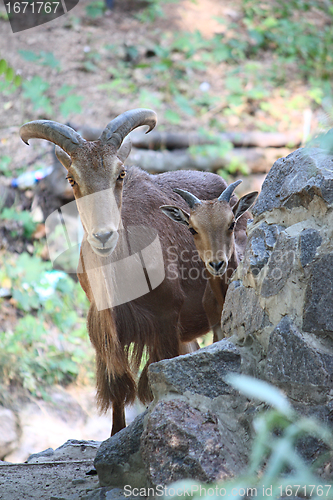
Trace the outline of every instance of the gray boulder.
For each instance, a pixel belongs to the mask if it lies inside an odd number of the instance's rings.
[[[50,463],[56,461],[62,462],[75,461],[93,460],[99,447],[102,442],[96,441],[77,440],[71,439],[53,451],[52,447],[45,450],[31,455],[27,458],[27,463],[31,464],[46,463]]]
[[[142,454],[150,484],[156,488],[159,484],[164,486],[181,479],[193,479],[205,482],[211,482],[233,477],[245,465],[245,460],[240,460],[240,455],[234,444],[232,433],[229,433],[229,439],[222,441],[219,431],[218,419],[216,415],[208,411],[204,412],[192,407],[186,401],[171,400],[169,401],[160,401],[149,415],[147,425],[141,439]]]
[[[248,226],[248,241],[244,257],[235,274],[227,293],[221,324],[224,335],[238,346],[242,359],[242,372],[265,379],[281,387],[296,403],[314,405],[329,405],[333,379],[333,350],[332,346],[333,322],[333,157],[318,149],[299,149],[290,155],[275,162],[264,183],[256,204],[253,209],[254,219]]]
[[[14,412],[8,408],[0,407],[0,430],[1,428],[0,437],[0,460],[2,460],[13,451],[16,449],[19,443],[21,432],[19,425],[18,420]]]
[[[102,487],[107,486],[122,488],[126,485],[131,485],[132,488],[146,487],[147,479],[145,473],[140,450],[140,438],[144,428],[144,420],[146,411],[137,417],[130,425],[107,440],[102,443],[96,455],[94,463]]]
[[[123,487],[129,484],[133,487],[143,488],[160,485],[167,485],[176,480],[190,478],[209,482],[236,475],[245,467],[251,436],[250,425],[254,406],[225,383],[224,378],[227,373],[241,371],[241,359],[237,348],[226,339],[220,342],[190,354],[152,364],[149,369],[149,379],[154,396],[154,400],[149,409],[125,429],[101,444],[96,456],[95,465],[102,487]]]
[[[152,364],[149,369],[149,382],[156,400],[161,398],[168,393],[188,394],[195,394],[213,398],[226,394],[230,394],[235,392],[224,381],[224,376],[231,371],[240,372],[241,361],[239,352],[233,344],[225,340],[221,343],[215,344],[199,350],[191,355],[185,355]]]

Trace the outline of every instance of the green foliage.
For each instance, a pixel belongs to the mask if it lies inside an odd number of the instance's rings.
[[[11,160],[10,156],[6,155],[0,158],[0,174],[5,176],[7,177],[11,177],[12,175],[11,171],[9,168],[10,162],[11,164]],[[0,204],[0,209],[1,207],[1,202]]]
[[[96,19],[103,16],[106,9],[104,0],[98,0],[89,4],[85,7],[86,15],[92,19]]]
[[[165,119],[170,123],[173,125],[177,125],[181,123],[181,116],[175,111],[171,109],[167,109],[164,114]],[[195,154],[195,152],[191,152],[194,154]]]
[[[67,96],[62,102],[60,102],[59,108],[61,115],[66,119],[70,114],[75,113],[80,113],[82,109],[80,104],[83,98],[84,97],[71,92],[75,89],[73,86],[64,85],[57,91],[56,95],[60,97]]]
[[[27,80],[23,82],[23,97],[28,100],[30,100],[33,105],[33,109],[36,111],[42,111],[47,114],[51,115],[53,111],[50,99],[46,93],[50,86],[50,84],[44,80],[39,76],[34,76],[31,80]]]
[[[135,17],[144,23],[150,23],[154,22],[157,18],[162,17],[164,13],[163,10],[162,5],[166,3],[175,3],[179,0],[145,0],[147,7],[142,11],[136,14]]]
[[[211,142],[213,143],[201,145],[193,145],[189,147],[189,152],[193,157],[198,156],[203,156],[213,158],[223,157],[229,152],[233,149],[232,143],[228,141],[220,142],[215,136],[215,138],[210,134],[201,134],[204,136]]]
[[[73,86],[64,85],[54,93],[48,81],[36,74],[32,79],[23,82],[23,91],[22,95],[25,100],[32,103],[34,111],[44,114],[51,117],[54,113],[54,107],[53,102],[57,97],[58,111],[65,120],[71,113],[80,113],[82,109],[80,104],[83,98],[82,96],[76,94]],[[38,53],[26,50],[19,50],[20,55],[27,61],[36,64],[49,67],[60,71],[61,68],[59,59],[58,61],[52,52],[41,51]]]
[[[27,100],[31,102],[35,111],[39,111],[51,116],[53,113],[53,107],[51,103],[50,88],[50,84],[45,80],[39,76],[35,76],[30,80],[23,81],[23,97]],[[74,87],[66,85],[64,85],[56,92],[57,100],[59,104],[59,111],[63,118],[67,118],[71,113],[80,113],[82,109],[80,103],[83,97],[74,93]]]
[[[32,51],[22,50],[18,50],[19,54],[27,61],[39,64],[44,66],[48,66],[54,69],[60,70],[61,69],[59,60],[57,60],[52,52],[40,51],[40,53],[38,54]]]
[[[5,207],[0,213],[0,219],[7,220],[13,220],[17,221],[21,223],[24,231],[24,238],[30,239],[36,227],[36,223],[32,219],[31,213],[28,211],[22,210],[24,211],[17,211],[14,207],[9,208]]]
[[[200,156],[207,157],[214,159],[221,158],[227,158],[228,155],[233,148],[233,144],[229,141],[222,141],[213,134],[199,128],[199,134],[207,140],[207,144],[199,145],[193,145],[189,147],[189,153],[194,157]],[[218,171],[218,174],[225,178],[227,178],[229,174],[233,174],[240,172],[245,175],[249,173],[247,167],[241,159],[235,157],[229,160],[226,167]]]
[[[83,62],[83,68],[88,72],[96,72],[100,69],[98,65],[102,58],[101,54],[98,52],[93,50],[91,51],[85,52],[85,59]]]
[[[88,305],[85,295],[79,284],[63,274],[55,283],[50,262],[44,262],[38,257],[23,253],[18,256],[1,255],[0,283],[10,289],[16,307],[26,313],[17,322],[12,331],[0,332],[0,383],[19,383],[34,394],[43,394],[43,387],[58,383],[66,384],[76,379],[79,375],[92,377],[92,353],[87,342],[87,334],[85,324],[85,317]]]
[[[6,60],[1,58],[0,63],[0,75],[4,76],[5,81],[8,83],[13,83],[15,87],[18,87],[21,83],[21,77],[17,74],[15,74],[15,72],[13,68],[9,66]]]
[[[326,457],[327,462],[332,459],[333,439],[331,432],[322,424],[311,418],[297,416],[286,398],[279,390],[265,382],[247,376],[235,374],[229,374],[226,381],[250,399],[254,398],[271,406],[270,410],[263,411],[253,421],[255,436],[250,455],[247,471],[233,480],[221,482],[216,485],[202,485],[188,481],[180,482],[173,486],[170,497],[178,497],[175,491],[186,491],[185,496],[189,495],[194,499],[203,498],[214,500],[218,500],[223,494],[223,498],[233,498],[237,500],[254,497],[263,500],[269,498],[276,499],[300,496],[314,500],[331,497],[332,487],[328,481],[318,476],[316,471]],[[302,441],[309,438],[314,438],[318,440],[322,449],[330,450],[324,456],[323,452],[312,465],[299,454],[296,446]],[[190,495],[191,488],[194,494]],[[245,496],[248,491],[250,496]]]
[[[271,50],[279,57],[280,61],[285,63],[297,62],[298,68],[302,75],[306,78],[315,76],[328,79],[333,73],[333,58],[331,52],[331,48],[333,41],[333,13],[326,3],[318,0],[311,0],[307,1],[297,0],[259,3],[254,0],[243,0],[243,10],[245,17],[244,22],[248,30],[248,35],[251,39],[252,48],[249,44],[249,56],[255,56],[260,49]],[[329,20],[319,29],[310,17],[306,17],[301,14],[310,12],[321,11]]]
[[[328,4],[319,0],[311,0],[304,2],[300,0],[265,2],[259,3],[255,0],[242,0],[241,5],[243,16],[238,20],[227,24],[228,36],[217,34],[210,39],[204,38],[199,31],[192,33],[166,34],[149,52],[149,57],[142,59],[134,65],[144,77],[140,79],[140,88],[144,87],[144,78],[148,86],[153,81],[162,95],[164,104],[175,103],[171,110],[164,112],[165,119],[176,126],[185,117],[203,115],[217,106],[227,115],[241,115],[247,105],[258,108],[265,104],[273,86],[280,88],[292,74],[295,79],[316,80],[316,85],[309,94],[309,98],[321,105],[323,80],[333,77],[333,57],[331,53],[333,42],[333,10]],[[198,93],[200,73],[206,71],[207,65],[213,66],[222,63],[227,63],[225,83],[221,97],[213,97],[207,92]],[[126,63],[120,61],[118,74],[110,87],[112,94],[117,93],[121,95],[134,93],[135,89],[128,83],[133,73],[121,70],[126,67]],[[163,13],[162,6],[167,0],[149,0],[147,8],[138,15],[143,22],[150,22]],[[310,16],[312,12],[316,15],[320,12],[327,18],[320,29]],[[290,103],[296,110],[311,105],[307,98],[303,101]],[[261,128],[269,127],[264,122]],[[272,114],[267,108],[266,113]],[[272,110],[273,117],[276,110]]]

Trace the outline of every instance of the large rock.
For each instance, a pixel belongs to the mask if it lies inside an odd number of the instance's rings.
[[[190,354],[152,364],[149,369],[149,379],[154,396],[154,400],[146,413],[141,415],[125,429],[103,443],[96,454],[95,465],[102,486],[124,487],[129,484],[133,487],[142,488],[160,485],[167,485],[176,480],[190,478],[209,482],[236,475],[245,467],[251,436],[250,425],[254,406],[225,383],[224,378],[228,372],[240,372],[241,362],[238,349],[227,339],[213,345]]]
[[[210,398],[214,398],[226,394],[230,394],[235,392],[224,382],[224,376],[231,371],[240,371],[241,360],[239,352],[231,342],[226,341],[204,348],[190,355],[186,355],[152,364],[149,370],[149,382],[155,398],[160,399],[164,394],[171,393],[185,394],[187,393],[201,395]]]
[[[233,433],[229,432],[228,439],[222,440],[219,431],[218,419],[216,415],[208,411],[204,412],[194,408],[184,401],[171,400],[159,402],[149,416],[147,426],[141,438],[142,452],[150,484],[156,488],[159,484],[164,486],[181,479],[193,479],[205,482],[212,482],[232,477],[244,467],[246,454],[241,455],[235,445]]]
[[[328,208],[333,205],[333,156],[327,154],[322,150],[314,148],[313,149],[301,148],[287,156],[276,161],[265,180],[262,191],[256,204],[252,211],[253,215],[258,217],[264,213],[277,209],[285,208],[291,210],[295,208],[303,207],[307,208],[315,197],[320,197]]]
[[[316,403],[320,402],[325,403],[325,394],[327,389],[332,389],[333,385],[333,352],[329,353],[322,350],[319,345],[315,345],[312,339],[301,334],[293,324],[288,316],[285,315],[271,334],[267,353],[266,372],[266,378],[275,385],[279,386],[289,392],[293,399],[298,399],[305,403]]]
[[[90,440],[91,441],[70,439],[55,450],[52,447],[40,452],[30,455],[27,460],[27,463],[31,464],[46,463],[51,463],[55,461],[75,461],[94,460],[96,453],[100,446],[101,442]]]
[[[123,487],[130,484],[132,488],[146,487],[147,479],[145,473],[140,450],[140,438],[143,431],[144,418],[147,412],[144,412],[135,419],[130,425],[107,440],[103,442],[98,451],[94,462],[98,475],[101,486]]]
[[[1,428],[0,437],[0,460],[2,460],[9,454],[18,446],[21,432],[19,425],[18,420],[14,412],[8,408],[0,407],[0,430]]]
[[[238,346],[242,359],[242,371],[265,379],[281,387],[297,404],[313,406],[323,405],[323,413],[329,407],[333,380],[333,207],[333,156],[317,149],[301,149],[275,162],[264,183],[256,204],[253,209],[254,219],[248,226],[248,240],[244,258],[233,277],[233,281],[229,287],[222,316],[222,329],[226,336]]]

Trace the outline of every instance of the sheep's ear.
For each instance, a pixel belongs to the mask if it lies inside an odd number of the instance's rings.
[[[68,170],[71,165],[72,161],[70,156],[61,148],[59,146],[55,146],[55,152],[56,156],[62,165]]]
[[[246,211],[253,205],[255,201],[258,194],[258,192],[252,192],[245,195],[241,198],[237,202],[232,209],[233,212],[235,217],[235,220],[238,220],[244,213]]]
[[[130,139],[128,138],[127,137],[120,147],[117,153],[118,158],[124,163],[129,155],[130,153],[132,144]]]
[[[175,206],[164,205],[164,206],[159,207],[165,215],[166,215],[172,220],[187,226],[189,225],[189,219],[190,215],[180,208],[179,208]]]

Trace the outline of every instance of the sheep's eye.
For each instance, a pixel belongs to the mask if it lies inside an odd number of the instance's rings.
[[[229,227],[229,230],[232,231],[234,230],[236,223],[234,220]]]
[[[118,179],[116,180],[121,180],[125,178],[126,174],[126,172],[127,171],[123,170],[119,173]]]
[[[77,184],[74,180],[74,179],[68,176],[66,178],[72,187],[76,185]]]
[[[190,231],[192,235],[194,235],[198,234],[196,230],[194,228],[190,227],[189,226],[189,231]]]

